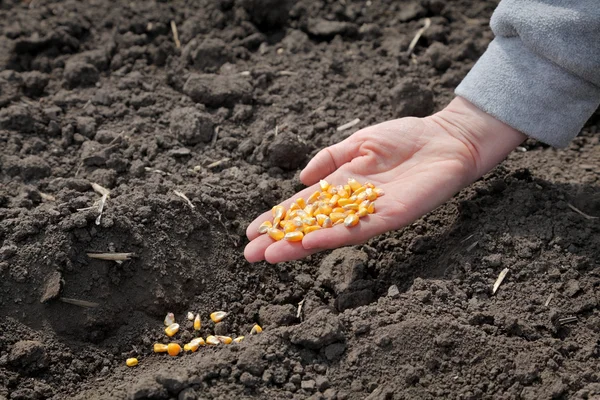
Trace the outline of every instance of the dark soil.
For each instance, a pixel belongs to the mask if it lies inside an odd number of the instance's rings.
[[[0,3],[0,399],[194,398],[433,399],[588,399],[600,397],[600,223],[575,211],[599,218],[600,118],[593,118],[567,150],[555,150],[530,140],[491,173],[415,224],[356,246],[281,265],[249,264],[243,259],[244,229],[255,216],[302,188],[296,174],[319,149],[343,139],[357,129],[395,117],[427,114],[440,109],[453,97],[452,91],[493,37],[487,25],[496,2],[317,0],[91,1],[5,0]],[[202,336],[215,332],[247,336],[242,344],[208,348],[176,358],[151,353],[153,342],[166,342],[161,319],[171,310],[181,322],[189,309],[203,315]],[[87,252],[134,252],[135,258],[119,263],[88,258]],[[91,181],[111,190],[99,225],[95,194]],[[433,22],[409,57],[405,51],[426,17]],[[207,317],[214,310],[227,310],[230,316],[216,327]],[[495,296],[490,289],[503,268],[511,270]],[[177,342],[191,339],[190,323],[185,321]],[[360,117],[360,125],[340,133],[336,127]],[[175,47],[170,21],[176,24],[182,48]],[[259,336],[246,335],[255,322],[265,329]],[[136,356],[140,366],[127,368],[124,359]],[[183,192],[191,206],[173,191]]]

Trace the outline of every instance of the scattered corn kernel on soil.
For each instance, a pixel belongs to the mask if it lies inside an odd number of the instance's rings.
[[[249,264],[243,259],[244,229],[253,218],[299,190],[298,172],[315,152],[368,125],[404,115],[425,116],[450,101],[452,91],[492,38],[487,22],[496,3],[481,1],[300,0],[94,1],[3,0],[0,6],[0,399],[230,399],[234,398],[293,399],[584,399],[600,397],[599,347],[600,217],[598,115],[566,150],[556,150],[531,142],[447,204],[400,231],[389,233],[362,245],[279,265]],[[201,335],[246,335],[243,343],[210,347],[176,357],[152,353],[153,343],[187,343],[193,336],[187,311],[202,314]],[[87,252],[133,252],[136,256],[120,263],[88,258]],[[162,319],[173,311],[181,331],[167,341]],[[91,181],[111,190],[97,225],[99,195],[91,188]],[[405,50],[427,17],[431,22],[409,57]],[[503,268],[510,270],[495,296],[490,289]],[[217,327],[207,316],[220,309],[230,313]],[[345,131],[335,129],[357,117],[361,123]],[[265,328],[261,334],[248,335],[255,322]],[[124,361],[135,357],[140,363],[129,369]],[[172,29],[176,28],[181,48],[176,47]]]

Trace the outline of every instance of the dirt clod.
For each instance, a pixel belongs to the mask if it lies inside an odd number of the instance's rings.
[[[191,74],[184,86],[183,90],[194,101],[213,108],[224,107],[232,107],[238,103],[248,103],[251,98],[252,87],[243,77],[218,75],[214,74]]]
[[[23,340],[14,344],[11,349],[8,359],[9,364],[14,367],[19,368],[29,374],[33,374],[48,367],[49,361],[43,343],[37,341],[27,340]]]
[[[433,94],[430,89],[426,87],[413,78],[405,78],[390,90],[390,102],[395,111],[396,118],[409,116],[420,117],[424,117],[430,115],[433,110],[434,105],[433,98]]]
[[[214,132],[214,124],[210,115],[192,107],[185,107],[183,108],[178,108],[172,111],[170,117],[170,127],[172,131],[182,143],[191,145],[203,142],[209,142],[213,136]]]
[[[290,335],[290,339],[292,343],[306,347],[310,349],[317,350],[335,342],[344,340],[345,330],[338,317],[326,309],[322,309],[311,316],[305,321],[301,323],[299,327],[291,330]]]
[[[287,170],[299,168],[306,160],[306,158],[308,151],[308,146],[300,141],[292,133],[284,132],[276,136],[267,148],[267,158],[269,165]]]
[[[64,77],[67,87],[72,88],[81,86],[85,87],[94,85],[99,79],[99,71],[92,65],[84,62],[76,61],[70,61],[65,64]]]

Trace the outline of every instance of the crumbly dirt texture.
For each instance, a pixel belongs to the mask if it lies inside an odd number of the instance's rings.
[[[360,128],[396,117],[426,115],[441,109],[453,96],[453,90],[493,38],[488,25],[495,1],[296,0],[94,1],[3,0],[0,9],[0,399],[372,399],[591,399],[600,397],[600,267],[599,116],[595,115],[568,148],[559,151],[529,140],[498,167],[438,209],[401,230],[382,235],[361,246],[337,250],[281,265],[249,264],[243,258],[246,225],[257,215],[302,188],[297,173],[318,150],[343,139]],[[189,310],[202,314],[202,337],[212,333],[247,336],[239,345],[210,347],[178,357],[152,353],[152,343],[167,343],[162,320],[168,311],[174,312],[183,329],[174,339],[182,344],[192,338],[191,323],[184,318]],[[89,258],[86,253],[135,253],[129,261],[117,262]],[[100,220],[94,182],[110,190]],[[409,55],[408,46],[427,18],[432,22]],[[207,316],[218,309],[230,314],[216,327]],[[510,271],[494,295],[492,286],[503,268]],[[362,122],[348,130],[335,129],[357,117]],[[128,356],[141,360],[135,369],[124,366]],[[265,329],[260,335],[248,335],[255,322]]]

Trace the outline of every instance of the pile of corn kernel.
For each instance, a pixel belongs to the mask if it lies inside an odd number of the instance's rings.
[[[173,342],[167,344],[155,343],[153,346],[153,352],[158,353],[167,353],[171,356],[177,356],[184,351],[195,352],[202,346],[215,346],[221,344],[228,345],[232,343],[239,343],[244,339],[244,335],[233,338],[228,336],[214,335],[210,335],[205,338],[200,337],[196,337],[182,347],[179,343]],[[180,330],[180,325],[175,321],[175,317],[173,313],[168,313],[164,319],[165,331],[166,335],[171,338],[177,334]],[[188,321],[193,321],[193,328],[195,332],[200,331],[202,326],[199,313],[195,315],[191,312],[188,312],[187,317]],[[216,324],[222,321],[229,313],[222,311],[217,311],[210,314],[211,320]],[[127,358],[126,365],[130,367],[136,366],[139,362],[137,358]],[[257,334],[262,332],[262,328],[255,323],[249,334]]]
[[[274,240],[301,241],[305,235],[316,230],[327,228],[343,223],[347,227],[353,227],[359,223],[359,219],[375,212],[375,200],[384,195],[384,191],[370,183],[360,184],[355,178],[349,178],[347,184],[335,186],[324,180],[319,181],[320,190],[316,191],[307,199],[299,198],[294,201],[287,210],[281,205],[272,207],[273,221],[265,221],[258,227],[258,233],[267,234]]]

